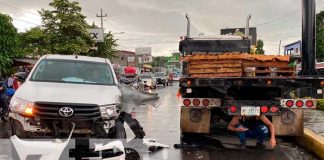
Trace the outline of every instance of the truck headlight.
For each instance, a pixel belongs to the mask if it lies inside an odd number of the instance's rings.
[[[9,106],[12,112],[22,114],[28,116],[33,116],[34,112],[34,108],[35,104],[31,102],[14,97],[13,97],[10,102],[10,105]]]
[[[100,106],[101,116],[104,118],[110,118],[115,117],[117,116],[117,112],[116,111],[117,105],[102,105],[104,106]]]

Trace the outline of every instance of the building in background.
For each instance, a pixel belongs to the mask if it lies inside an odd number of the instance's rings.
[[[295,42],[284,46],[284,55],[288,55],[292,58],[300,58],[302,53],[301,52],[302,47],[301,40]]]
[[[135,63],[135,52],[129,51],[119,50],[116,55],[118,56],[114,59],[111,61],[115,64],[117,64],[121,66],[133,66],[137,65]]]

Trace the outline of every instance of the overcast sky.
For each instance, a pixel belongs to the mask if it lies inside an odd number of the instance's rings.
[[[264,40],[265,44],[265,49],[267,54],[278,54],[279,42],[282,39],[282,46],[301,39],[301,0],[77,0],[83,8],[82,13],[87,16],[88,23],[95,22],[99,27],[100,19],[96,17],[96,13],[100,12],[101,7],[108,16],[104,20],[105,31],[112,31],[118,39],[119,49],[134,51],[136,47],[152,47],[153,55],[168,55],[169,53],[178,49],[178,43],[181,36],[186,34],[186,23],[185,14],[188,13],[191,18],[191,29],[192,35],[197,35],[201,34],[208,35],[219,35],[222,28],[232,28],[245,27],[245,20],[248,14],[252,14],[251,27],[257,27],[258,38]],[[0,0],[0,11],[11,15],[14,19],[14,24],[21,33],[30,28],[41,24],[41,19],[37,12],[42,8],[52,9],[47,4],[52,0]],[[324,0],[317,0],[317,12],[324,10]],[[117,34],[121,32],[125,32],[122,34]],[[283,54],[283,48],[280,53]]]

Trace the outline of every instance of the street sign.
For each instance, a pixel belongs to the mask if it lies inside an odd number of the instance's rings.
[[[103,42],[104,40],[104,30],[102,29],[87,29],[87,31],[88,31],[91,38],[93,40],[96,42]]]
[[[179,62],[179,57],[175,56],[171,57],[167,57],[167,62],[171,63],[172,62]]]
[[[138,57],[139,63],[141,64],[145,63],[149,63],[153,62],[153,57],[149,55],[149,57],[147,54],[146,56],[142,56]]]
[[[127,57],[128,62],[134,62],[135,61],[135,57]]]
[[[139,48],[135,48],[135,55],[151,55],[151,52],[152,48],[150,47],[141,47]]]

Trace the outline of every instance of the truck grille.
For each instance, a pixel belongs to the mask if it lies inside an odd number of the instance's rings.
[[[81,120],[86,120],[97,119],[101,117],[101,114],[100,109],[98,105],[90,104],[74,104],[60,103],[40,102],[36,102],[35,111],[34,110],[35,115],[41,118],[42,119],[62,119]],[[64,107],[68,107],[73,109],[73,113],[70,117],[65,117],[59,114],[59,110]]]

